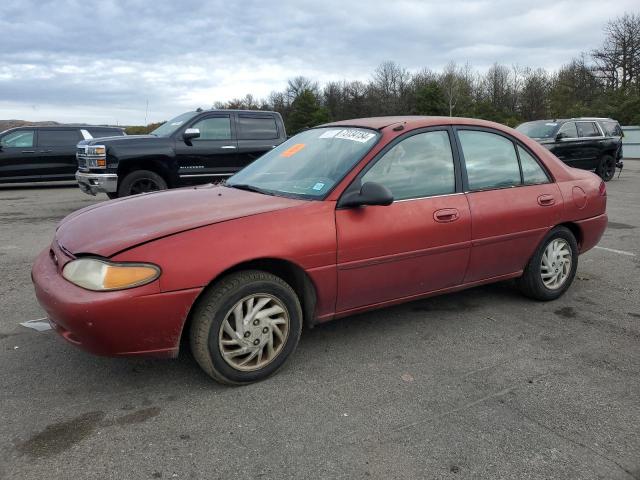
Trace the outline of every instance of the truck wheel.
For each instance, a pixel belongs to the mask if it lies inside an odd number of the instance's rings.
[[[610,181],[614,177],[615,173],[616,165],[616,161],[613,156],[609,155],[603,155],[600,161],[600,163],[596,171],[597,174],[606,182]]]
[[[555,300],[564,294],[571,284],[575,276],[578,262],[578,248],[576,240],[572,232],[565,227],[556,227],[546,235],[526,267],[521,277],[517,279],[517,284],[521,292],[526,296],[537,300],[546,301]]]
[[[166,181],[159,175],[153,171],[145,170],[136,170],[127,174],[120,183],[118,190],[118,197],[121,197],[149,192],[164,190],[168,188]]]
[[[292,288],[280,278],[264,271],[249,270],[232,273],[204,293],[193,312],[192,323],[189,334],[192,353],[203,370],[214,379],[222,383],[236,385],[246,384],[262,380],[276,372],[293,352],[298,342],[302,327],[302,312],[299,300]]]

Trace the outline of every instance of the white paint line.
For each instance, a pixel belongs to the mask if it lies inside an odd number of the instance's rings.
[[[629,256],[635,257],[637,255],[635,253],[614,249],[608,248],[606,247],[596,246],[593,248],[604,250],[610,252],[619,254]]]
[[[39,332],[50,330],[53,329],[49,323],[47,318],[42,318],[40,319],[32,320],[20,323],[20,325],[29,328],[33,329]]]

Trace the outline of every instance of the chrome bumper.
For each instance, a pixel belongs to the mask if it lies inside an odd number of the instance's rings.
[[[85,193],[92,195],[96,195],[96,193],[113,193],[117,192],[117,188],[118,178],[117,174],[87,173],[77,171],[75,176],[81,190]]]

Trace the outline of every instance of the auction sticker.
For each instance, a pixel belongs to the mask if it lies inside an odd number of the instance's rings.
[[[306,147],[306,144],[299,143],[294,145],[286,150],[279,155],[282,157],[290,157],[294,155]]]
[[[349,140],[358,142],[365,143],[375,136],[375,133],[366,132],[361,130],[349,129],[345,129],[335,135],[333,138]]]

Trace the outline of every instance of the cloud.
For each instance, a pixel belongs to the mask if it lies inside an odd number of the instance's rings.
[[[553,69],[602,43],[602,1],[562,1],[540,0],[533,4],[500,0],[454,1],[321,1],[238,2],[206,1],[161,2],[104,0],[97,2],[77,0],[58,1],[12,0],[5,2],[0,20],[0,118],[43,119],[85,121],[142,123],[148,100],[150,121],[162,120],[186,110],[251,93],[260,98],[284,87],[288,78],[302,74],[320,81],[347,79],[366,80],[379,62],[392,60],[411,70],[427,67],[437,70],[452,60],[482,69],[496,61]],[[607,6],[607,14],[613,17],[634,9],[635,1],[621,0]]]

